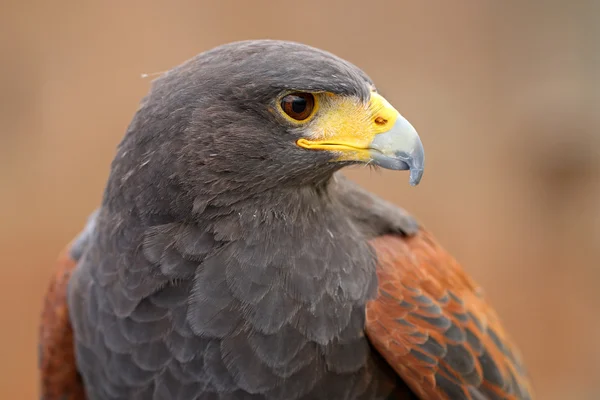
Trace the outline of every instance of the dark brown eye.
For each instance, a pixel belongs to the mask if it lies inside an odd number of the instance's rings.
[[[293,94],[289,94],[282,98],[281,103],[281,107],[286,114],[293,119],[298,121],[302,121],[308,118],[312,113],[314,108],[315,102],[314,96],[309,93],[295,93]]]

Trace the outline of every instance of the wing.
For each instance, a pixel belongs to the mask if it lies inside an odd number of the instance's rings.
[[[67,293],[68,285],[71,275],[84,251],[95,228],[98,210],[95,210],[90,216],[84,229],[74,241],[66,247],[59,257],[56,273],[51,279],[44,301],[41,319],[40,334],[39,362],[41,378],[41,392],[40,399],[45,400],[86,400],[83,382],[76,366],[73,334],[67,301]]]
[[[71,255],[71,245],[69,245],[59,257],[57,270],[51,281],[46,293],[43,307],[40,331],[40,350],[41,400],[86,400],[82,382],[76,367],[74,351],[73,335],[67,305],[67,286],[72,270],[76,267],[76,262]]]
[[[434,400],[472,400],[499,399],[522,400],[533,398],[530,385],[517,350],[510,341],[495,312],[483,297],[481,289],[473,282],[460,266],[435,240],[428,232],[421,230],[415,236],[405,237],[388,235],[379,237],[371,241],[378,257],[379,294],[377,299],[368,304],[366,329],[367,335],[377,350],[421,399]]]

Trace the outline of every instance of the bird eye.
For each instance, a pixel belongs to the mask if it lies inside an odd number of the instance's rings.
[[[297,121],[302,121],[310,117],[314,109],[315,103],[315,97],[310,93],[295,93],[293,94],[289,94],[282,98],[281,103],[281,107],[288,116]]]

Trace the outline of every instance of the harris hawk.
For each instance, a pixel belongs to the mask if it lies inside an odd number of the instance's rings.
[[[409,170],[411,184],[418,184],[423,174],[424,154],[421,140],[412,125],[379,94],[370,78],[356,66],[329,53],[298,43],[270,40],[234,42],[203,53],[155,79],[118,148],[100,207],[91,215],[84,230],[64,251],[45,298],[40,334],[41,399],[45,400],[174,399],[258,399],[281,400],[310,399],[410,399],[437,400],[532,399],[532,392],[519,354],[478,286],[425,228],[405,211],[381,199],[341,176],[339,170],[348,165],[364,164],[395,170]]]

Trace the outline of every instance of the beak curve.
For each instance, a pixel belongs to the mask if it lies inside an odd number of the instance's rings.
[[[391,170],[410,170],[409,184],[413,186],[417,185],[420,181],[423,175],[424,169],[424,149],[420,138],[414,127],[402,115],[398,114],[396,121],[390,130],[376,135],[368,146],[370,156],[372,160],[372,164]]]
[[[410,170],[409,183],[413,186],[417,185],[423,176],[424,166],[424,149],[419,136],[415,129],[386,99],[376,92],[372,92],[369,102],[365,108],[363,103],[359,103],[342,97],[336,98],[326,107],[322,107],[321,111],[322,115],[316,119],[309,135],[302,137],[296,141],[297,146],[310,150],[324,150],[330,152],[333,156],[331,162],[357,162],[374,165],[393,170]]]

